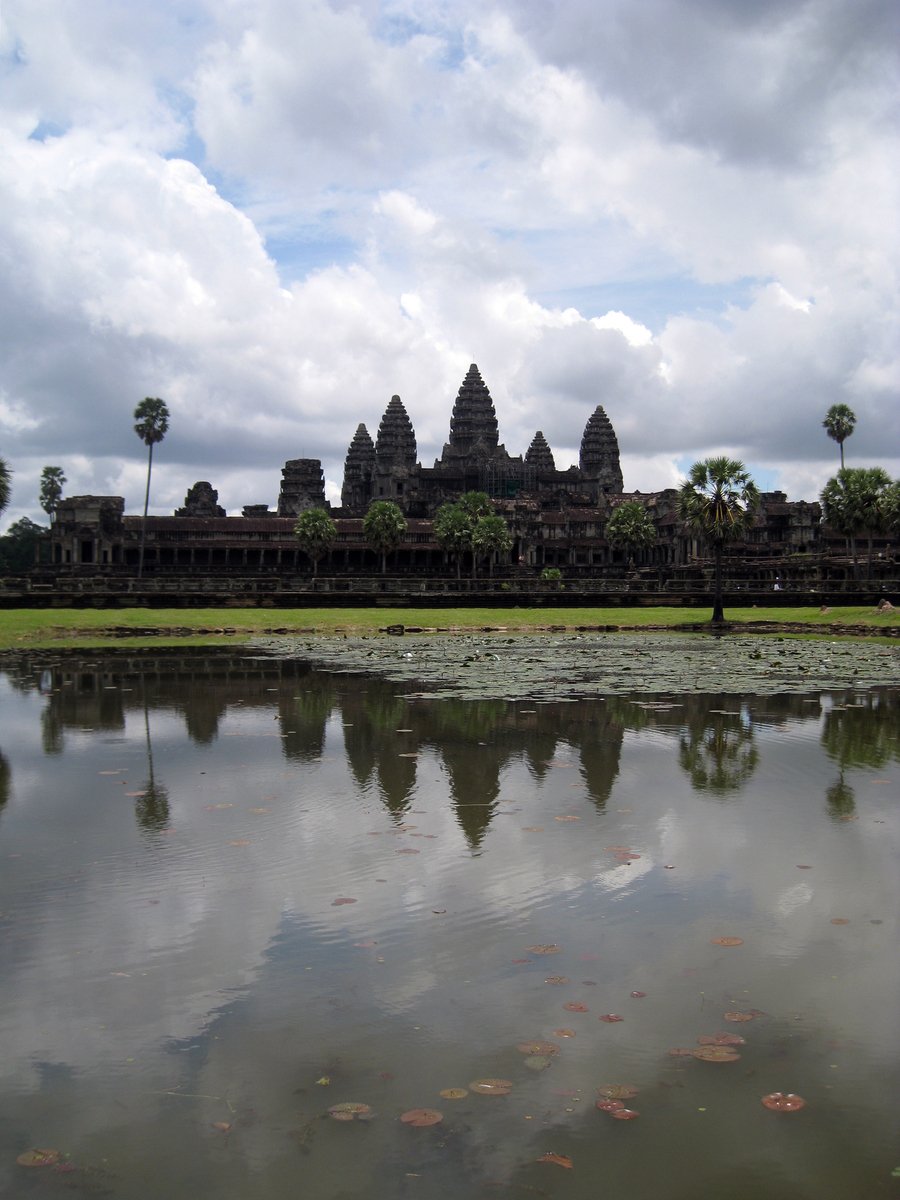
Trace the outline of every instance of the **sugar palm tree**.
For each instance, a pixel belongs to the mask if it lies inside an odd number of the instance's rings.
[[[363,521],[363,529],[366,539],[373,550],[381,556],[381,573],[385,574],[387,554],[397,548],[407,531],[407,522],[399,506],[392,501],[374,501],[369,508]]]
[[[839,403],[830,407],[822,423],[829,437],[838,443],[840,450],[841,471],[844,469],[844,451],[843,442],[853,433],[856,422],[856,416],[847,404]]]
[[[146,524],[149,502],[153,449],[154,445],[162,441],[169,428],[169,411],[165,402],[158,398],[145,398],[134,409],[134,430],[148,448],[148,465],[144,507],[143,512],[139,557],[138,578],[142,577],[144,559]]]
[[[317,577],[319,561],[331,546],[337,534],[337,528],[333,520],[325,509],[316,507],[308,509],[301,513],[295,523],[293,531],[301,548],[311,560],[313,568],[313,578]]]
[[[722,591],[722,556],[725,543],[743,535],[747,529],[759,500],[758,489],[741,461],[719,456],[695,462],[679,491],[679,513],[686,523],[711,545],[715,562],[713,624],[724,622]]]
[[[40,482],[40,493],[39,498],[41,506],[48,515],[52,516],[55,512],[61,498],[66,479],[62,468],[57,466],[45,466],[42,471]]]
[[[11,485],[12,473],[5,460],[0,457],[0,514],[4,511],[9,502],[11,491]]]

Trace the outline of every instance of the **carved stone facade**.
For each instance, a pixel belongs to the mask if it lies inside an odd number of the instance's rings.
[[[365,425],[358,426],[346,458],[341,510],[347,516],[364,514],[373,499],[392,499],[409,517],[430,518],[442,503],[454,500],[467,491],[483,491],[496,500],[527,497],[556,505],[568,497],[581,503],[599,503],[605,496],[623,491],[617,439],[611,424],[602,407],[597,407],[586,425],[582,441],[580,467],[557,471],[551,450],[541,430],[536,433],[524,457],[510,455],[499,439],[499,428],[493,401],[476,364],[471,365],[460,387],[451,413],[449,437],[432,468],[417,463],[415,431],[399,396],[393,396],[383,416],[374,447]]]
[[[175,510],[175,517],[226,517],[226,510],[218,504],[218,492],[206,481],[198,481],[188,490],[183,507]]]

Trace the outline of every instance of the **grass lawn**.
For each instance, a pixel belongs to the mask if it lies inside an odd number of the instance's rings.
[[[254,609],[0,609],[0,650],[30,648],[158,645],[167,640],[181,646],[238,643],[250,636],[272,632],[327,635],[375,633],[391,624],[418,626],[441,632],[503,628],[524,632],[552,627],[570,629],[608,625],[626,629],[670,627],[708,622],[710,613],[707,608],[650,607],[518,608],[376,608]],[[834,635],[836,625],[888,633],[898,627],[898,610],[882,615],[870,607],[836,607],[823,614],[818,607],[736,608],[726,610],[726,621],[735,625],[763,622]]]

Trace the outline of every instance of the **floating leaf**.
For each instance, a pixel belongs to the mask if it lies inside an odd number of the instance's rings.
[[[248,839],[234,839],[229,842],[229,845],[236,847],[245,847],[250,845],[251,841]]]
[[[791,1093],[786,1094],[779,1092],[775,1092],[762,1097],[762,1104],[769,1109],[778,1112],[795,1112],[805,1107],[807,1102],[801,1096]]]
[[[599,1020],[608,1023],[615,1023],[623,1021],[624,1019],[621,1015],[610,1013],[608,1014],[604,1014],[599,1017]]]
[[[560,975],[556,975],[545,978],[545,983],[553,985],[560,985],[569,983],[570,981],[568,977]]]
[[[469,1094],[468,1089],[460,1087],[453,1087],[444,1089],[439,1092],[441,1098],[449,1100],[456,1100],[464,1098]]]
[[[611,1114],[626,1107],[621,1099],[612,1098],[601,1098],[596,1101],[595,1106],[598,1110]]]
[[[217,1121],[216,1122],[212,1122],[211,1127],[219,1132],[228,1133],[233,1129],[233,1122]]]
[[[585,1013],[589,1011],[588,1006],[580,1002],[573,1002],[564,1003],[563,1008],[567,1011],[581,1013]]]
[[[550,1163],[568,1169],[573,1169],[573,1162],[571,1158],[551,1152],[546,1152],[535,1161],[545,1163]]]
[[[743,944],[744,939],[733,936],[724,936],[711,939],[711,944],[726,947],[735,947]]]
[[[523,827],[523,831],[530,832],[544,832],[544,827],[538,826],[530,826],[528,827]]]
[[[837,917],[831,919],[831,924],[836,925],[846,925],[850,923],[848,918]]]
[[[328,1111],[329,1115],[335,1120],[346,1121],[367,1117],[371,1114],[371,1108],[367,1104],[356,1102],[342,1102],[330,1107]]]
[[[553,1030],[554,1036],[565,1038],[571,1038],[576,1036],[575,1031],[567,1028],[562,1028]]]
[[[554,819],[559,822],[572,822],[579,821],[581,818],[577,815],[565,814],[555,816]]]
[[[552,1063],[552,1057],[547,1055],[533,1055],[525,1058],[523,1065],[528,1069],[537,1072],[549,1068]]]
[[[753,1012],[730,1011],[723,1014],[723,1018],[727,1021],[735,1023],[741,1023],[753,1020],[755,1016],[760,1014]]]
[[[725,1032],[712,1035],[702,1035],[697,1038],[698,1045],[718,1045],[729,1046],[742,1045],[746,1044],[746,1040],[740,1035]]]
[[[645,998],[647,994],[646,992],[635,990],[630,993],[631,998]]]
[[[620,1100],[630,1099],[638,1094],[638,1088],[632,1085],[617,1084],[613,1085],[604,1085],[597,1089],[597,1093],[601,1098]]]
[[[693,1051],[693,1057],[705,1062],[731,1062],[738,1061],[741,1056],[729,1046],[721,1045],[705,1045]]]
[[[426,1108],[416,1108],[403,1113],[400,1118],[401,1122],[416,1127],[424,1127],[436,1125],[443,1120],[443,1115],[440,1111]]]
[[[470,1090],[481,1095],[504,1096],[509,1094],[513,1087],[512,1081],[496,1078],[485,1078],[476,1080],[470,1083]]]
[[[639,1112],[623,1107],[616,1110],[610,1113],[613,1118],[619,1120],[631,1120],[636,1119],[640,1116]]]
[[[357,903],[357,899],[349,897],[338,897],[332,901],[332,906],[338,906]]]
[[[552,1056],[559,1053],[560,1047],[555,1043],[548,1041],[532,1041],[517,1044],[517,1050],[526,1055],[545,1055]]]
[[[526,947],[526,949],[529,953],[537,955],[551,955],[559,953],[562,948],[556,944],[539,944]]]
[[[37,1148],[32,1148],[17,1156],[16,1161],[18,1165],[25,1167],[42,1167],[55,1165],[60,1159],[60,1151],[55,1149]]]

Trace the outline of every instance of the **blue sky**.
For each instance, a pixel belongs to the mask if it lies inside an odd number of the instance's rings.
[[[693,460],[724,451],[745,461],[761,484],[812,500],[838,463],[820,422],[831,403],[848,403],[859,417],[847,461],[900,473],[897,82],[900,11],[892,0],[796,0],[738,5],[719,0],[521,0],[483,4],[464,0],[231,0],[163,0],[152,6],[93,0],[76,8],[59,0],[5,0],[0,16],[0,454],[14,470],[12,501],[2,521],[35,517],[41,467],[62,465],[69,493],[122,494],[132,512],[143,502],[144,448],[132,431],[132,409],[146,394],[167,399],[171,430],[154,459],[153,510],[171,513],[196,479],[210,479],[230,513],[249,503],[275,503],[286,458],[321,458],[331,499],[338,499],[345,453],[359,421],[374,435],[392,394],[403,397],[426,466],[441,452],[454,398],[470,362],[477,362],[492,392],[506,449],[521,454],[541,428],[562,468],[576,462],[581,435],[593,407],[602,403],[618,434],[627,490],[673,487]]]

